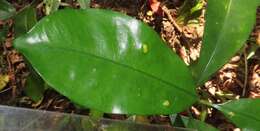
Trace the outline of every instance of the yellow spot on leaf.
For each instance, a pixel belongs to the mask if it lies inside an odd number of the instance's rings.
[[[143,53],[148,53],[148,46],[145,44],[142,45]]]
[[[231,117],[235,116],[234,112],[230,112],[227,114]]]
[[[0,91],[4,88],[9,81],[9,76],[7,75],[0,75]]]
[[[165,100],[163,103],[163,106],[169,106],[170,104],[169,100]]]

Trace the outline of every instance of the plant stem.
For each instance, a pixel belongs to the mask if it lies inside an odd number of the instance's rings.
[[[245,46],[244,50],[243,54],[244,52],[244,56],[245,70],[245,77],[243,87],[242,97],[245,97],[247,84],[248,79],[247,75],[248,77],[248,68],[247,57],[246,48]]]
[[[199,103],[205,105],[212,107],[213,107],[213,104],[206,100],[199,100]]]
[[[200,115],[200,120],[204,122],[206,118],[208,113],[207,112],[207,108],[205,107],[203,107],[203,109]]]
[[[176,29],[178,32],[179,33],[181,34],[182,33],[182,29],[176,22],[171,15],[169,9],[165,6],[163,6],[162,9],[163,11],[167,16],[170,21]]]

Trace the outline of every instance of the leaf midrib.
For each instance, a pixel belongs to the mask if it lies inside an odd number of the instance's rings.
[[[86,52],[71,48],[69,49],[61,47],[58,47],[58,48],[54,46],[52,46],[45,44],[44,47],[46,47],[51,50],[52,49],[67,51],[73,52],[75,53],[79,53],[99,59],[115,64],[133,71],[135,71],[139,73],[148,77],[149,78],[157,80],[171,87],[173,87],[193,97],[193,98],[197,98],[198,97],[194,94],[192,94],[193,92],[192,93],[187,90],[184,89],[179,87],[176,85],[160,78],[153,75],[145,72],[136,68],[134,68],[134,67],[123,64],[109,59]]]
[[[219,47],[220,38],[221,38],[226,35],[222,35],[225,33],[220,33],[220,36],[219,34],[218,39],[215,45],[216,45],[212,53],[211,57],[210,57],[208,62],[203,70],[200,76],[201,76],[198,81],[197,84],[200,84],[203,79],[205,75],[205,73],[208,69],[209,66],[212,62],[213,57],[215,56],[216,52]],[[230,0],[228,6],[229,4],[228,9],[228,10],[223,21],[227,21],[225,20],[228,19],[229,14],[232,4],[233,0]],[[224,32],[222,31],[227,29],[225,28],[227,23],[228,22],[223,22],[225,23],[223,24],[220,31],[218,32]]]

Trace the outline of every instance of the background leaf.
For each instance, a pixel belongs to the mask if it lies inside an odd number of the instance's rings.
[[[37,102],[43,99],[44,95],[45,87],[45,82],[40,78],[36,72],[31,72],[31,73],[28,77],[26,81],[25,90],[24,90],[26,95],[30,97],[33,101]]]
[[[17,49],[23,53],[47,83],[61,93],[80,105],[94,109],[102,112],[115,113],[142,114],[168,114],[182,111],[198,100],[195,91],[195,85],[189,71],[186,66],[177,55],[172,52],[160,38],[152,28],[130,17],[115,12],[95,9],[88,9],[86,10],[66,10],[60,11],[44,18],[26,35],[15,40],[14,45]]]
[[[256,131],[260,130],[260,118],[259,113],[260,115],[260,108],[259,110],[260,104],[260,99],[239,99],[241,100],[236,100],[232,101],[222,104],[217,104],[213,105],[216,109],[220,110],[224,115],[240,128],[244,131]]]
[[[85,9],[89,8],[90,4],[90,0],[78,0],[78,2],[80,6],[80,8]]]
[[[181,117],[181,115],[177,114],[172,114],[168,117],[170,117],[171,123],[173,127],[185,127],[185,126]]]
[[[15,9],[12,5],[5,0],[0,0],[0,20],[5,20],[13,16],[14,15],[16,10]]]
[[[36,16],[36,12],[35,8],[31,7],[32,6],[28,6],[26,7],[19,12],[17,14],[14,18],[14,23],[15,37],[17,37],[24,34],[32,28],[37,22]]]
[[[249,2],[246,0],[211,0],[207,2],[206,24],[204,34],[203,43],[201,51],[200,57],[197,63],[191,67],[194,76],[197,82],[197,85],[200,85],[207,81],[211,75],[224,65],[243,45],[247,39],[253,27],[256,20],[256,9],[259,4],[259,0],[252,0]]]
[[[183,116],[181,116],[182,119],[184,123],[186,128],[195,129],[198,131],[217,131],[219,130],[214,127],[206,123],[199,120],[198,120],[191,118]]]
[[[170,115],[170,118],[173,126],[176,127],[184,127],[188,129],[196,129],[198,131],[218,131],[218,129],[202,121],[188,117],[179,115]]]
[[[33,101],[37,102],[41,100],[43,98],[44,88],[43,84],[44,82],[39,80],[39,79],[36,78],[31,75],[29,76],[28,76],[25,87],[26,87],[24,91],[25,91],[26,95],[30,97]]]

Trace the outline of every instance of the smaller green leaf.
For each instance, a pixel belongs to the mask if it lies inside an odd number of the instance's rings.
[[[85,9],[89,8],[90,4],[90,0],[78,0],[78,2],[80,6],[81,9]]]
[[[259,131],[260,129],[260,107],[260,99],[239,99],[241,100],[236,100],[232,101],[222,104],[217,104],[213,105],[216,109],[220,110],[224,115],[240,128],[244,131]]]
[[[259,4],[259,0],[250,0],[250,2],[247,0],[210,0],[207,2],[206,17],[206,22],[202,44],[202,46],[199,60],[190,67],[193,75],[198,86],[203,84],[205,82],[219,69],[226,63],[227,63],[233,55],[242,48],[244,44],[251,32],[255,24],[256,18],[256,9]]]
[[[32,6],[28,6],[26,7],[19,12],[18,13],[14,18],[14,25],[15,33],[15,37],[17,37],[23,34],[24,34],[32,28],[37,22],[36,16],[36,12],[35,8],[31,7]]]
[[[44,0],[45,7],[45,11],[46,15],[48,15],[58,10],[59,6],[61,2],[61,0]]]
[[[16,10],[15,9],[10,3],[5,0],[0,0],[0,20],[4,20],[9,18],[13,16],[14,15]]]
[[[219,130],[214,127],[204,122],[191,118],[183,116],[181,116],[181,118],[186,128],[196,129],[198,131],[217,131]]]
[[[41,100],[42,100],[43,96],[44,97],[43,93],[44,95],[45,88],[44,84],[45,84],[43,80],[37,75],[36,75],[33,73],[29,75],[26,82],[25,94],[30,97],[33,101],[37,102]]]
[[[27,79],[26,82],[25,89],[24,91],[27,96],[31,98],[34,102],[38,102],[43,99],[45,90],[47,90],[49,87],[41,77],[32,67],[27,60],[26,58],[25,61],[25,62],[30,72],[30,74]]]
[[[174,127],[183,127],[191,129],[194,129],[198,131],[217,131],[219,130],[214,127],[202,121],[197,120],[189,117],[183,116],[176,114],[173,115],[170,115],[171,122]]]

